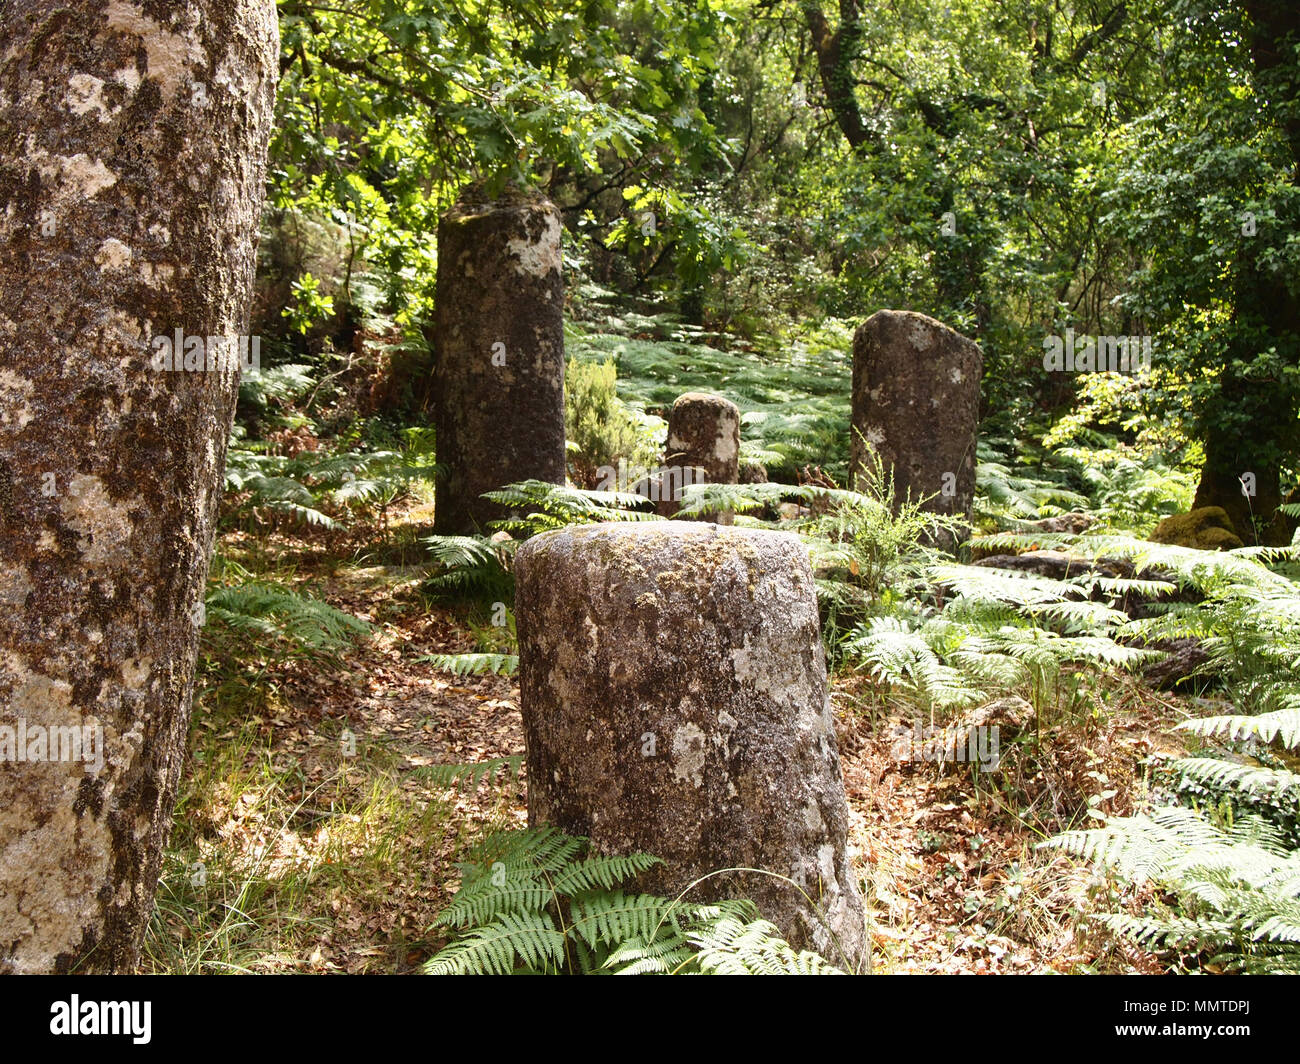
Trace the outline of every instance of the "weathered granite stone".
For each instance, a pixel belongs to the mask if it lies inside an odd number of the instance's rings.
[[[856,330],[853,350],[851,480],[867,469],[891,470],[897,500],[930,498],[925,509],[971,521],[975,486],[975,463],[982,356],[977,344],[933,319],[915,312],[883,310],[873,315]],[[951,538],[940,536],[939,541],[951,547]]]
[[[792,943],[855,970],[866,962],[862,903],[846,853],[847,809],[828,694],[812,575],[806,548],[790,534],[686,522],[582,525],[540,535],[519,548],[516,562],[521,698],[527,746],[530,824],[548,823],[590,839],[600,852],[650,852],[665,860],[641,880],[639,888],[673,895],[720,868],[755,867],[792,879],[817,903],[816,910],[794,886],[772,876],[734,872],[708,879],[691,890],[688,898],[751,897]]]
[[[661,516],[672,517],[677,513],[682,486],[687,478],[677,471],[692,469],[691,483],[735,484],[739,482],[740,411],[735,404],[720,396],[696,392],[682,394],[675,402],[670,413],[664,463],[665,471],[658,509]],[[734,513],[723,511],[709,516],[708,520],[724,525],[732,525]],[[679,473],[674,481],[672,473]]]
[[[440,534],[467,534],[504,515],[504,509],[481,498],[482,493],[528,478],[563,484],[565,479],[563,290],[561,276],[561,220],[557,207],[539,195],[511,188],[495,200],[487,200],[482,185],[471,185],[440,221],[438,232],[435,397],[437,459],[444,472],[436,484],[435,530]]]

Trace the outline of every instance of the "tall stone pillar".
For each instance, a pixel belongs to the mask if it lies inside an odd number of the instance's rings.
[[[857,329],[853,344],[851,481],[856,482],[859,472],[892,470],[896,499],[933,497],[925,504],[929,511],[963,518],[969,526],[973,506],[982,355],[976,343],[931,318],[915,312],[881,310]]]
[[[480,183],[467,188],[439,223],[436,321],[435,420],[437,461],[443,472],[436,484],[435,531],[440,534],[466,534],[483,529],[487,522],[505,515],[504,509],[480,497],[509,483],[530,479],[565,483],[563,287],[561,277],[561,220],[557,207],[538,194],[514,188],[489,201]]]

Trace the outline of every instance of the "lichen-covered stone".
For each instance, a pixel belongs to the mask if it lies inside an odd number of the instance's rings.
[[[436,484],[435,529],[439,534],[470,534],[506,512],[480,496],[512,482],[534,479],[564,484],[565,472],[563,292],[561,273],[561,219],[558,209],[541,195],[510,186],[494,200],[479,183],[469,186],[439,223],[436,322],[435,418],[438,465],[445,471]]]
[[[1201,507],[1187,512],[1168,516],[1160,522],[1150,536],[1151,542],[1208,550],[1230,550],[1244,546],[1243,542],[1236,533],[1225,510],[1220,507]]]
[[[734,484],[739,482],[740,411],[735,404],[721,396],[689,391],[675,401],[670,413],[664,463],[667,470],[693,469],[692,483]],[[679,510],[681,490],[662,492],[657,509],[661,516],[672,517]],[[729,510],[708,516],[708,520],[724,525],[731,525],[735,517]]]
[[[851,474],[870,468],[891,470],[897,500],[929,498],[926,510],[972,521],[982,356],[977,344],[930,317],[915,312],[883,310],[873,315],[856,330],[853,348]],[[947,545],[953,545],[948,537],[938,537]]]
[[[0,972],[130,971],[151,906],[185,749],[200,616],[239,376],[236,363],[195,372],[154,369],[151,339],[181,330],[188,338],[235,340],[247,327],[279,49],[275,5],[268,0],[6,0],[0,13],[0,556],[0,725],[31,738],[36,728],[80,730],[101,748],[97,757],[21,760],[12,746],[0,766]]]
[[[759,868],[791,878],[819,903],[823,919],[788,882],[750,872],[708,878],[689,898],[751,897],[792,942],[855,968],[865,959],[862,903],[846,853],[847,810],[829,701],[812,574],[805,546],[793,535],[681,521],[577,526],[533,538],[516,555],[521,698],[527,745],[530,824],[548,823],[589,838],[602,852],[650,851],[667,862],[644,876],[641,888],[675,895],[701,876],[730,867]]]

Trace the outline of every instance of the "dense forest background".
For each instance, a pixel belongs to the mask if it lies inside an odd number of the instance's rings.
[[[978,340],[985,356],[982,435],[992,451],[1021,464],[1073,443],[1092,457],[1057,455],[1058,472],[1076,488],[1104,473],[1141,524],[1190,504],[1224,506],[1244,542],[1288,542],[1296,520],[1276,508],[1293,486],[1297,420],[1294,195],[1300,137],[1289,12],[1283,4],[891,4],[870,9],[853,3],[663,5],[282,4],[282,77],[258,326],[277,360],[320,366],[338,388],[369,370],[372,393],[331,416],[392,416],[425,403],[437,217],[471,177],[540,185],[564,210],[567,281],[579,355],[608,316],[629,310],[674,321],[676,334],[764,357],[801,352],[809,378],[822,372],[821,351],[844,349],[843,326],[881,307],[921,310]],[[1073,335],[1146,337],[1157,353],[1142,383],[1044,369],[1044,339]],[[827,423],[818,462],[843,483],[848,435]],[[649,376],[624,365],[620,395],[651,409],[667,395],[631,378]],[[1255,474],[1254,500],[1239,488],[1244,471]]]

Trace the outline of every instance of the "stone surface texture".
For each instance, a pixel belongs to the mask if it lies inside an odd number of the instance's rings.
[[[523,545],[516,558],[521,697],[528,752],[530,824],[548,823],[591,839],[600,852],[650,852],[666,860],[642,880],[640,888],[674,895],[702,876],[729,867],[761,868],[792,879],[815,900],[824,920],[793,886],[770,876],[737,872],[709,879],[691,891],[689,898],[751,897],[795,946],[815,949],[834,962],[852,967],[864,962],[863,906],[846,851],[847,809],[828,694],[812,575],[805,546],[793,535],[689,522],[584,525],[544,534]]]

